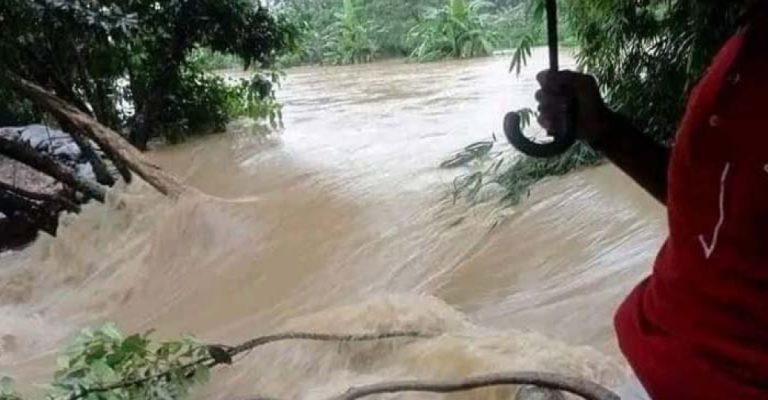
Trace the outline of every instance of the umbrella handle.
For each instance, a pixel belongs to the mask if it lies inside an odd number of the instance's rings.
[[[504,131],[507,138],[514,147],[524,154],[535,157],[546,158],[557,156],[568,150],[576,141],[575,124],[576,106],[575,102],[570,102],[564,111],[562,120],[558,125],[557,131],[551,131],[547,133],[554,141],[547,143],[537,143],[526,136],[523,132],[521,125],[521,117],[519,113],[511,112],[506,115],[504,121]],[[559,70],[559,56],[557,14],[557,0],[546,0],[548,46],[549,50],[550,70],[555,71]]]

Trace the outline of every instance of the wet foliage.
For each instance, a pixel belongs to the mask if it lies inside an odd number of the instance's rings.
[[[50,385],[46,398],[50,400],[73,400],[77,399],[102,400],[132,400],[136,399],[161,400],[186,398],[192,388],[208,382],[211,368],[196,361],[209,359],[209,349],[190,336],[179,340],[159,342],[151,339],[149,333],[126,336],[112,324],[106,324],[97,329],[84,329],[57,360],[57,370]],[[6,377],[0,380],[0,400],[21,400],[14,389],[12,380]]]
[[[223,81],[213,78],[197,53],[202,49],[241,60],[242,67],[270,68],[279,54],[292,48],[294,29],[249,0],[173,0],[160,3],[150,0],[113,1],[109,0],[0,0],[0,19],[4,28],[0,31],[0,68],[52,90],[61,97],[115,130],[131,134],[132,140],[142,148],[151,136],[174,131],[195,132],[221,128],[237,108],[228,107]],[[39,121],[21,99],[13,97],[0,111],[5,123],[26,123]],[[0,98],[13,96],[0,86]]]
[[[149,334],[125,336],[112,324],[106,324],[97,329],[85,329],[57,361],[58,369],[53,376],[53,383],[47,386],[47,400],[179,400],[188,398],[192,389],[208,382],[212,368],[222,365],[232,366],[241,359],[238,355],[246,355],[256,348],[275,342],[296,340],[344,343],[395,340],[429,339],[435,335],[411,331],[358,334],[330,334],[303,332],[289,332],[253,338],[237,346],[205,345],[190,337],[175,341],[157,342],[150,339]],[[354,400],[378,394],[405,392],[422,392],[445,393],[468,391],[480,388],[504,385],[522,385],[515,398],[520,400],[536,398],[543,393],[556,399],[564,398],[560,391],[572,393],[591,400],[618,400],[618,396],[596,383],[576,378],[547,373],[525,372],[473,376],[469,378],[440,381],[395,381],[352,387],[343,393],[332,396],[327,400]],[[15,389],[13,380],[3,376],[0,380],[0,400],[22,400]],[[252,398],[268,398],[261,395]]]
[[[447,58],[464,58],[484,56],[498,49],[508,48],[517,43],[520,36],[531,31],[524,16],[525,10],[520,0],[497,0],[491,1],[469,0],[415,0],[411,1],[387,0],[279,0],[275,8],[276,12],[300,28],[299,51],[281,59],[286,64],[345,64],[365,62],[388,57],[411,57],[418,61],[431,61]],[[542,36],[538,34],[536,43],[541,43]]]
[[[492,6],[488,2],[473,0],[449,0],[448,4],[444,7],[431,10],[409,33],[409,40],[414,43],[415,47],[410,56],[420,61],[431,61],[447,58],[469,58],[487,56],[491,54],[499,41],[498,34],[491,29],[491,15],[487,10]]]

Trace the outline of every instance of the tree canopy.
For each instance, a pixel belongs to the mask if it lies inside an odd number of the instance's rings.
[[[236,56],[243,61],[244,67],[270,68],[278,55],[292,47],[293,29],[270,14],[267,9],[248,0],[172,0],[160,2],[152,0],[1,0],[0,68],[52,90],[58,95],[111,127],[130,134],[133,144],[143,148],[152,136],[160,132],[191,131],[221,128],[229,116],[228,104],[240,93],[225,85],[222,79],[206,73],[190,56],[195,49],[204,48]],[[20,123],[36,115],[23,102],[3,89],[0,97],[13,99],[0,113],[8,119],[1,123]],[[267,82],[246,87],[264,87]],[[261,74],[254,78],[263,81]],[[269,91],[260,91],[269,97]]]

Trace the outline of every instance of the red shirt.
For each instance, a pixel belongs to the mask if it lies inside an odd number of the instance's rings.
[[[658,256],[652,276],[635,289],[618,311],[615,322],[621,348],[644,386],[654,400],[735,400],[768,399],[768,74],[768,51],[747,44],[747,34],[739,33],[726,44],[692,94],[674,146],[669,173],[668,209],[670,236]]]

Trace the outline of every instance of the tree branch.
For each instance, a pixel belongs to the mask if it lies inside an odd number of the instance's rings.
[[[118,164],[122,163],[135,172],[147,182],[161,193],[172,198],[176,198],[191,190],[171,175],[165,172],[157,165],[146,158],[135,148],[128,143],[122,136],[101,124],[85,113],[71,105],[39,86],[7,72],[0,72],[0,78],[7,83],[9,87],[47,111],[58,119],[64,119],[90,139],[97,143],[107,156]]]
[[[292,340],[326,341],[349,342],[355,342],[381,340],[397,338],[428,338],[433,336],[414,331],[402,332],[380,333],[343,335],[335,334],[326,334],[295,332],[291,332],[265,336],[253,339],[237,346],[227,349],[231,357],[235,356],[261,346],[274,342]]]
[[[289,340],[333,341],[338,342],[357,342],[401,338],[416,338],[429,336],[416,332],[394,332],[378,334],[349,334],[345,335],[335,334],[323,334],[296,332],[291,332],[255,338],[237,346],[232,347],[219,345],[208,346],[210,355],[182,366],[139,379],[118,382],[108,385],[84,389],[72,396],[67,400],[76,400],[84,398],[93,393],[100,393],[144,384],[166,378],[175,372],[186,374],[192,371],[195,367],[205,364],[210,368],[224,364],[231,364],[233,357],[270,343]]]
[[[472,390],[485,387],[508,385],[531,385],[549,389],[562,391],[577,395],[587,400],[620,400],[619,396],[598,384],[586,380],[553,374],[530,372],[522,372],[518,373],[508,373],[494,374],[474,377],[454,382],[446,381],[410,381],[388,382],[349,389],[346,393],[328,400],[353,400],[377,394],[404,392],[417,392],[448,393]]]
[[[0,153],[10,158],[20,162],[51,177],[64,184],[72,188],[81,192],[87,196],[103,203],[106,195],[106,189],[94,182],[79,176],[73,171],[57,162],[51,158],[38,152],[27,144],[0,137]]]

